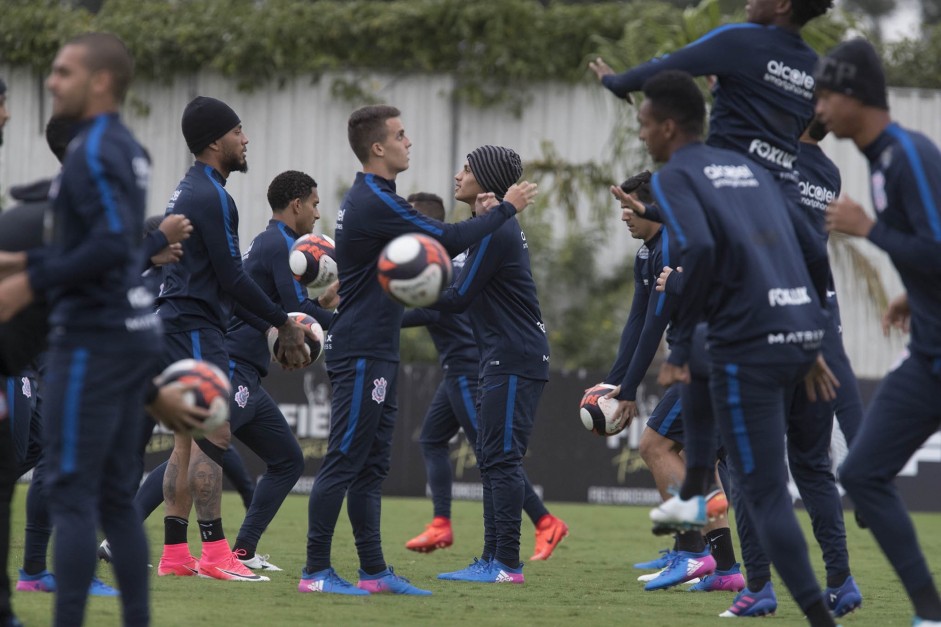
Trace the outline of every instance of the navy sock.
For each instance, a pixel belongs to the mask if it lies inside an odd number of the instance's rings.
[[[693,530],[676,534],[677,542],[677,550],[695,553],[702,553],[705,549],[705,542],[700,531]]]
[[[912,594],[912,600],[917,616],[923,620],[936,621],[941,620],[941,599],[937,590],[931,582],[927,586]]]
[[[687,473],[683,484],[679,493],[679,498],[683,500],[688,500],[697,495],[705,495],[707,487],[713,473],[713,469],[708,467],[693,467],[687,469]]]
[[[380,564],[374,565],[365,565],[360,567],[366,574],[371,575],[376,575],[386,570],[388,566],[384,563]]]
[[[240,559],[245,560],[251,559],[256,554],[256,545],[252,544],[237,538],[233,551]],[[240,551],[245,552],[240,554]]]
[[[835,575],[827,575],[827,588],[838,588],[842,586],[846,581],[849,577],[851,573],[848,570],[847,572],[839,573]]]
[[[835,622],[829,610],[824,603],[822,598],[805,609],[806,618],[809,624],[813,627],[825,627],[834,626]]]
[[[747,586],[748,590],[754,593],[760,592],[769,581],[770,583],[770,577],[756,577],[754,578],[749,578]]]

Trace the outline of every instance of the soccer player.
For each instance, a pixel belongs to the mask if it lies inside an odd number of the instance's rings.
[[[531,271],[527,241],[518,221],[512,218],[498,230],[470,248],[461,273],[432,308],[448,312],[467,312],[480,349],[480,364],[477,406],[477,458],[483,486],[484,540],[481,556],[464,569],[439,575],[439,579],[488,583],[524,583],[519,551],[521,516],[525,491],[522,463],[533,426],[536,408],[549,373],[549,347]],[[522,174],[522,162],[515,150],[486,144],[469,153],[465,165],[456,175],[455,199],[468,204],[479,214],[513,201],[516,182]]]
[[[230,360],[228,368],[234,393],[230,403],[230,426],[232,434],[243,442],[266,463],[266,473],[260,477],[252,499],[247,504],[247,512],[234,547],[234,554],[247,567],[254,570],[277,571],[283,570],[267,560],[268,556],[255,553],[260,538],[303,471],[303,453],[278,406],[261,385],[271,359],[266,336],[267,326],[256,327],[234,316],[224,339]],[[311,232],[319,214],[316,182],[308,175],[297,171],[286,171],[276,176],[270,183],[267,196],[273,214],[266,230],[255,237],[243,256],[244,270],[271,300],[286,310],[306,313],[318,319],[327,328],[333,313],[326,308],[334,306],[335,288],[320,297],[321,306],[308,299],[306,291],[293,277],[288,262],[290,248],[299,236]],[[164,463],[150,474],[139,492],[137,501],[145,517],[157,507],[162,499],[158,487],[168,465]],[[213,485],[211,478],[204,476],[210,467],[204,462],[200,469],[202,485]]]
[[[140,518],[132,503],[135,479],[124,470],[134,465],[136,430],[126,428],[125,417],[141,413],[146,382],[150,379],[160,347],[159,326],[150,310],[152,299],[139,282],[143,256],[141,237],[149,164],[143,150],[120,121],[119,111],[132,77],[133,61],[122,41],[109,33],[87,33],[70,40],[57,53],[47,85],[53,97],[53,115],[80,122],[64,162],[53,207],[53,235],[49,247],[8,258],[2,269],[16,272],[0,283],[0,320],[6,320],[32,301],[36,292],[45,292],[51,305],[49,366],[45,378],[47,495],[58,547],[55,556],[57,580],[54,621],[57,625],[81,625],[94,568],[95,525],[98,520],[114,546],[114,568],[121,590],[124,624],[148,625],[147,544]]]
[[[188,148],[197,159],[171,196],[166,214],[184,214],[194,225],[192,236],[183,242],[183,259],[164,268],[162,289],[157,300],[157,313],[164,326],[166,349],[163,358],[164,365],[186,358],[201,359],[229,372],[229,355],[223,336],[236,307],[278,329],[282,364],[298,368],[310,362],[303,349],[304,330],[261,290],[243,269],[238,237],[238,212],[234,201],[223,186],[232,172],[247,172],[247,138],[238,115],[220,99],[198,96],[187,105],[182,118],[182,129]],[[221,467],[223,453],[232,438],[228,421],[217,430],[194,442],[188,434],[177,434],[164,478],[165,524],[165,543],[157,575],[203,576],[226,580],[262,582],[268,579],[253,573],[237,560],[225,538],[221,520]],[[215,489],[194,498],[189,489],[189,480],[197,464],[209,460]],[[189,511],[194,504],[203,544],[199,562],[188,552],[187,531]]]
[[[823,333],[823,314],[805,266],[781,195],[772,176],[749,159],[731,151],[701,144],[706,104],[691,75],[669,70],[650,79],[644,86],[645,99],[638,112],[640,135],[653,159],[666,164],[652,179],[654,196],[680,246],[684,269],[683,294],[675,320],[677,334],[668,361],[688,378],[688,363],[694,327],[701,319],[709,323],[708,345],[713,410],[730,457],[733,480],[739,484],[760,542],[812,625],[834,625],[814,576],[788,493],[783,463],[786,398],[803,378],[829,396],[833,382],[816,359]],[[755,213],[755,206],[769,208]]]
[[[941,425],[941,412],[935,398],[941,386],[941,156],[937,147],[922,134],[902,128],[890,119],[883,67],[873,47],[863,39],[856,39],[840,44],[821,60],[815,75],[818,93],[816,113],[834,136],[851,139],[869,162],[872,199],[877,218],[873,221],[858,203],[843,195],[827,207],[827,228],[832,231],[865,238],[886,251],[899,272],[908,295],[892,302],[883,320],[883,328],[910,323],[911,335],[907,358],[886,376],[872,400],[860,430],[840,471],[841,480],[902,582],[914,606],[914,625],[941,625],[941,599],[918,542],[913,524],[892,480],[909,459]]]
[[[624,327],[616,360],[604,381],[617,387],[606,396],[618,400],[617,414],[627,425],[637,414],[636,397],[637,389],[652,361],[674,310],[678,297],[655,291],[655,285],[661,268],[678,264],[678,250],[663,226],[632,211],[637,202],[651,203],[649,183],[640,182],[632,197],[618,186],[613,186],[610,191],[621,204],[623,221],[627,224],[632,236],[644,242],[636,256],[634,266],[634,295],[629,315]],[[692,586],[694,591],[741,590],[744,585],[726,518],[727,500],[719,489],[708,503],[710,522],[702,529],[685,530],[675,533],[675,547],[656,560],[634,564],[639,569],[653,568],[662,572],[638,578],[646,583],[645,590],[665,589],[693,579],[703,579]],[[664,501],[670,497],[669,489],[682,483],[687,468],[681,454],[684,447],[684,431],[679,386],[670,386],[650,416],[640,440],[640,453],[654,477],[658,489]],[[631,178],[650,181],[649,171]],[[673,334],[667,330],[668,343]]]
[[[449,314],[423,308],[406,311],[402,327],[426,326],[438,352],[444,376],[423,419],[420,442],[434,509],[434,519],[423,532],[406,543],[406,549],[427,552],[452,545],[453,537],[450,519],[451,509],[452,477],[449,459],[449,443],[460,428],[476,450],[477,433],[475,404],[478,393],[478,374],[481,366],[478,347],[468,314]],[[524,470],[523,474],[525,489],[523,508],[535,526],[535,549],[530,561],[547,560],[568,532],[567,524],[549,512],[534,490]],[[409,196],[408,201],[422,214],[442,222],[446,217],[442,199],[435,194],[417,193]],[[467,254],[461,253],[452,261],[455,274],[460,274]]]
[[[341,304],[332,321],[325,347],[333,392],[328,450],[310,495],[307,562],[297,589],[301,592],[429,594],[396,575],[383,558],[380,536],[381,485],[388,471],[396,412],[396,379],[399,354],[399,336],[403,307],[384,294],[377,280],[377,260],[384,246],[398,235],[416,231],[438,239],[453,256],[500,227],[528,205],[535,194],[535,185],[526,183],[514,188],[506,201],[485,216],[454,224],[441,223],[421,215],[396,193],[396,176],[408,168],[410,144],[397,108],[378,104],[357,109],[348,120],[348,136],[351,148],[363,167],[341,204],[336,226],[336,248]],[[332,538],[345,496],[360,562],[360,579],[356,587],[339,576],[330,563]]]

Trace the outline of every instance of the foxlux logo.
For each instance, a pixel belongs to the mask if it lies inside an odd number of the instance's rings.
[[[769,290],[768,295],[769,304],[773,307],[778,306],[797,306],[807,304],[812,302],[808,294],[806,286],[796,288],[773,288]]]
[[[749,147],[749,154],[755,155],[766,161],[788,169],[792,169],[796,156],[759,139],[753,139]]]

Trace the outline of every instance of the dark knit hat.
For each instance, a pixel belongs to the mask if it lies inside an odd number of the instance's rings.
[[[871,44],[863,38],[857,38],[839,44],[825,56],[819,59],[814,75],[815,89],[825,89],[846,95],[858,100],[867,106],[888,110],[885,74],[880,58]]]
[[[512,149],[496,146],[486,145],[478,148],[467,155],[468,164],[476,179],[484,191],[494,193],[498,198],[502,199],[510,187],[518,181],[522,174],[522,164],[520,156]]]
[[[228,105],[221,101],[211,97],[197,96],[185,108],[182,119],[182,131],[188,147],[194,155],[198,155],[210,144],[226,134],[241,123],[240,118]]]

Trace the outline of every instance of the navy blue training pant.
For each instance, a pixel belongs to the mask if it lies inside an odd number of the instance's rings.
[[[822,599],[809,560],[807,546],[796,518],[787,485],[787,475],[784,458],[785,406],[793,389],[802,378],[811,364],[793,365],[742,365],[714,362],[711,368],[710,387],[716,419],[728,457],[733,482],[744,497],[740,502],[752,523],[752,530],[761,546],[774,564],[798,605],[804,610]],[[745,536],[740,532],[745,557]]]
[[[832,293],[827,300],[827,309],[830,314],[829,325],[823,338],[822,353],[826,362],[840,383],[836,391],[836,399],[830,404],[848,445],[852,443],[861,426],[864,412],[859,386],[843,344],[840,311],[836,294]]]
[[[297,440],[278,406],[262,386],[260,377],[253,367],[234,361],[231,368],[233,397],[230,404],[230,424],[233,435],[246,445],[266,463],[266,471],[258,480],[253,497],[236,540],[256,547],[262,534],[273,519],[284,500],[303,472],[304,458]]]
[[[332,386],[331,423],[327,452],[310,495],[307,552],[307,572],[316,572],[329,567],[332,539],[345,496],[361,568],[384,565],[380,532],[382,484],[389,471],[392,440],[397,410],[396,387],[398,363],[388,361],[356,358],[328,362],[328,371]]]
[[[138,459],[136,443],[141,412],[146,379],[153,377],[156,355],[143,350],[111,353],[101,350],[112,338],[103,337],[100,345],[85,346],[55,345],[50,349],[44,389],[46,492],[55,533],[55,571],[57,575],[55,625],[78,625],[83,621],[88,591],[95,568],[97,543],[96,528],[100,525],[112,546],[114,571],[121,591],[124,625],[146,625],[149,620],[148,593],[148,548],[140,515],[133,503],[138,478],[128,471]]]
[[[439,385],[424,418],[420,436],[420,442],[433,503],[434,516],[451,517],[452,477],[449,442],[461,428],[476,452],[477,431],[475,407],[478,389],[477,375],[452,374],[448,373]],[[523,508],[534,524],[543,516],[549,513],[542,501],[535,492],[524,470],[524,483],[525,491]]]
[[[934,584],[924,556],[920,549],[914,527],[894,484],[894,478],[923,443],[936,432],[941,424],[941,406],[938,402],[938,393],[941,388],[941,359],[912,353],[902,364],[883,379],[869,407],[860,432],[852,444],[840,471],[842,483],[900,578],[910,596]]]
[[[483,557],[492,556],[505,565],[515,569],[519,562],[521,516],[525,490],[522,463],[532,431],[536,409],[546,382],[513,375],[489,375],[482,378],[479,387],[477,422],[478,426],[477,454],[483,485],[484,541]]]

